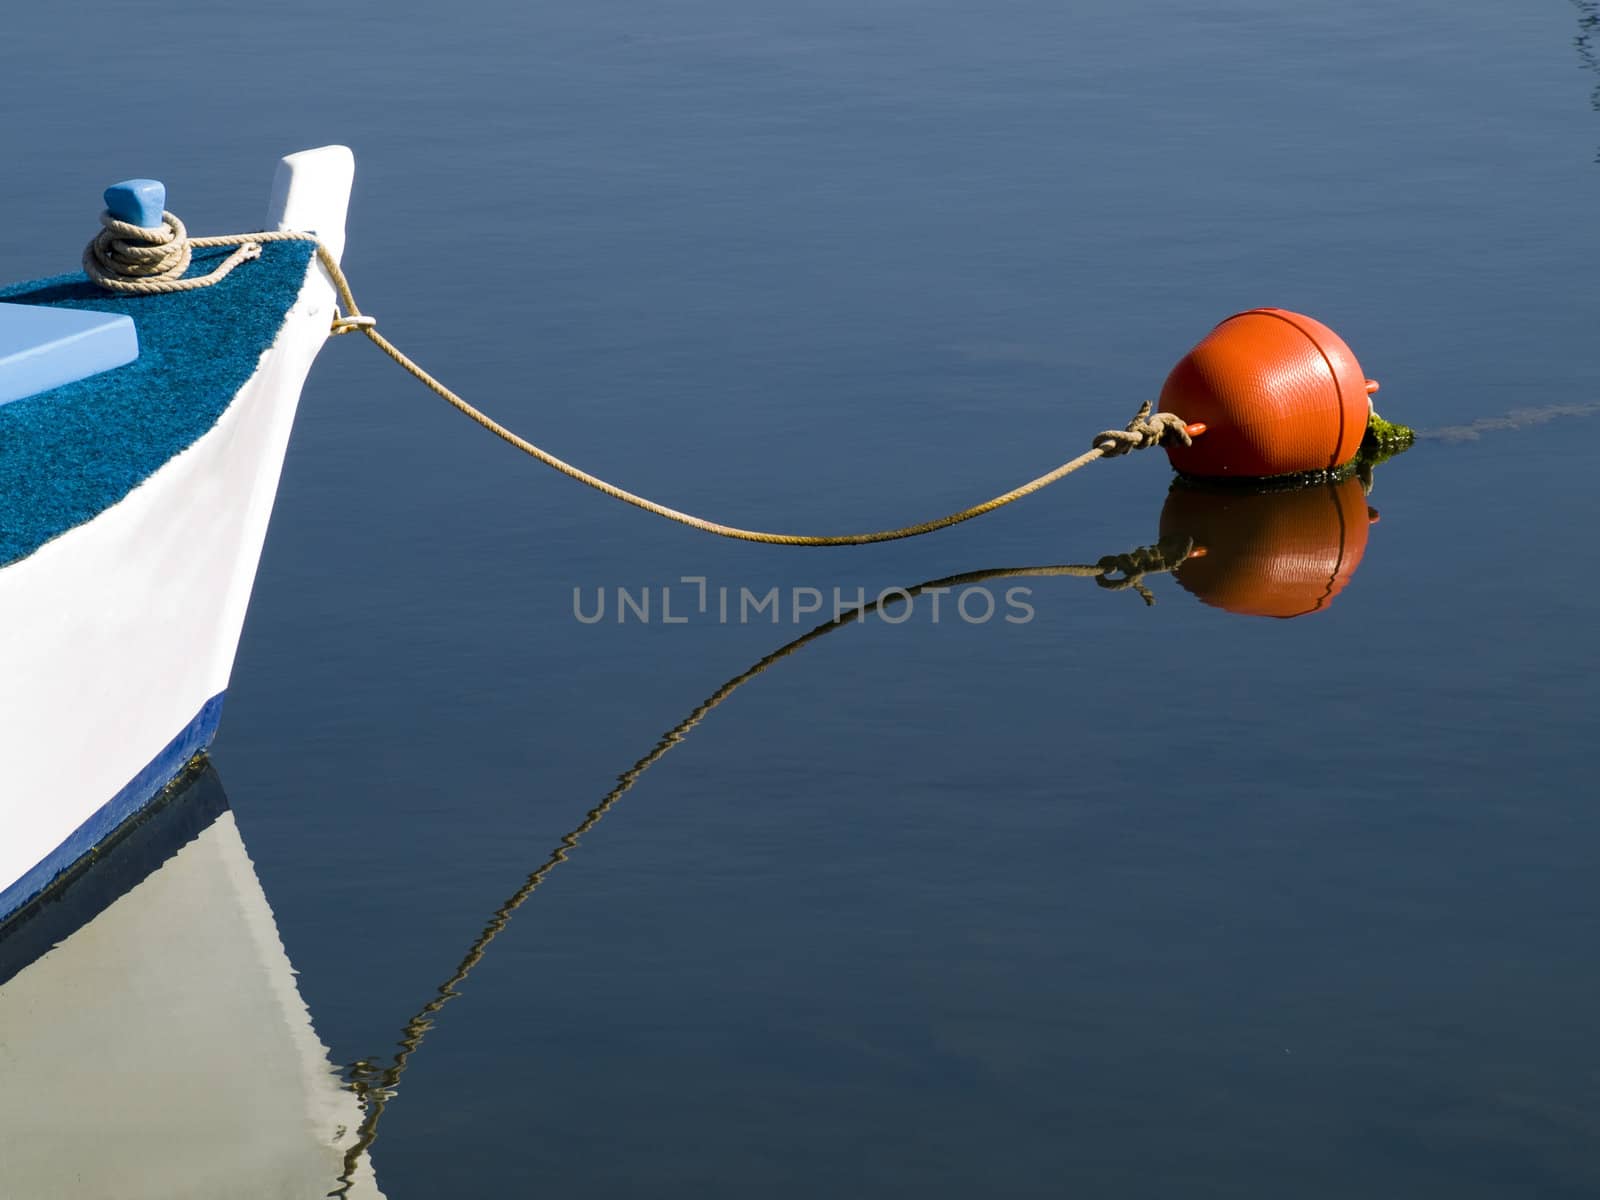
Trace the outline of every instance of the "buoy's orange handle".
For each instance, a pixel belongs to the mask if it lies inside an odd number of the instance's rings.
[[[1191,423],[1186,426],[1186,432],[1192,437],[1199,436],[1207,431],[1207,425],[1203,423]]]

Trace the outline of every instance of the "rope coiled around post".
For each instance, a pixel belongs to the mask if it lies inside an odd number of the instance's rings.
[[[983,502],[926,522],[864,533],[816,536],[758,531],[708,520],[642,497],[568,463],[517,434],[465,400],[417,364],[377,331],[375,318],[361,312],[341,267],[314,234],[284,231],[189,239],[181,221],[165,212],[163,227],[148,230],[102,214],[103,229],[84,251],[84,269],[92,281],[109,290],[128,293],[166,293],[208,287],[222,280],[239,264],[259,255],[261,243],[290,240],[311,241],[336,290],[344,310],[335,312],[329,336],[359,332],[427,388],[489,432],[548,467],[606,495],[687,527],[730,539],[782,546],[833,547],[871,544],[919,536],[945,529],[1005,507],[1062,479],[1097,459],[1115,457],[1175,440],[1189,446],[1193,439],[1182,418],[1170,413],[1154,413],[1147,400],[1124,429],[1103,431],[1094,438],[1091,449],[1025,484]],[[182,278],[190,262],[190,248],[229,245],[239,247],[208,275]]]
[[[148,228],[121,221],[106,212],[101,214],[102,231],[84,248],[83,267],[90,280],[104,289],[127,294],[160,294],[210,287],[228,275],[235,267],[260,255],[262,240],[270,240],[274,235],[255,234],[239,237],[189,238],[182,222],[172,212],[164,212],[162,226]],[[192,259],[191,249],[235,244],[238,248],[206,275],[183,279]]]

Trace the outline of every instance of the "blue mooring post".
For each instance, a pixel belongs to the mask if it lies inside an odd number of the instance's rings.
[[[104,198],[107,210],[114,219],[145,228],[157,228],[162,226],[166,195],[166,189],[160,181],[149,179],[130,179],[113,184],[104,191]]]

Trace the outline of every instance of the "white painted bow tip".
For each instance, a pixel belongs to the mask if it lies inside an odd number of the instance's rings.
[[[268,228],[316,233],[336,261],[340,260],[345,243],[345,223],[354,175],[354,155],[347,146],[330,145],[286,155],[280,162],[274,178],[267,220]]]

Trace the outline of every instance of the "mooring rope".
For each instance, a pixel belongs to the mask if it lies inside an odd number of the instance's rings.
[[[784,546],[829,547],[871,544],[920,536],[959,524],[1016,502],[1064,478],[1092,462],[1177,440],[1187,447],[1205,429],[1168,412],[1152,413],[1152,404],[1146,400],[1125,428],[1101,431],[1093,440],[1091,449],[1027,483],[988,500],[929,521],[867,533],[817,536],[758,531],[708,520],[645,498],[574,466],[525,439],[468,402],[413,361],[376,330],[376,319],[361,312],[342,269],[315,234],[287,231],[188,239],[181,220],[165,212],[163,227],[148,229],[101,215],[103,229],[84,251],[84,270],[98,286],[122,293],[154,294],[203,288],[217,283],[242,262],[259,255],[261,243],[292,240],[312,242],[339,295],[344,311],[335,313],[329,336],[360,332],[414,378],[480,426],[537,461],[608,496],[688,527],[730,539]],[[208,275],[182,279],[190,261],[190,248],[237,245],[238,249]]]

